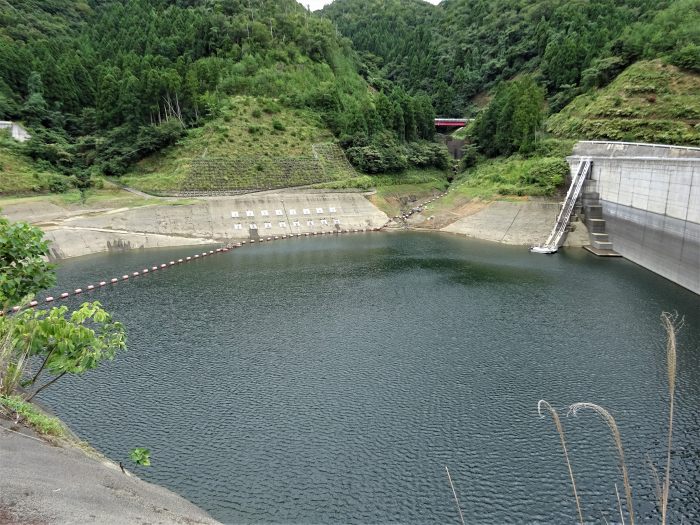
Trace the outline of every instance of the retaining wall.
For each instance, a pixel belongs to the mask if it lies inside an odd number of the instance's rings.
[[[598,194],[608,233],[614,250],[630,260],[700,294],[700,148],[628,143],[583,141],[576,144],[573,154],[568,160],[574,170],[583,156],[593,159],[591,175],[583,190],[588,196]]]
[[[216,198],[190,205],[161,205],[110,211],[106,213],[65,218],[58,223],[44,227],[51,242],[51,255],[56,259],[118,249],[142,248],[250,240],[261,237],[338,231],[343,230],[380,228],[387,223],[388,217],[365,198],[362,194],[335,192],[280,192]]]

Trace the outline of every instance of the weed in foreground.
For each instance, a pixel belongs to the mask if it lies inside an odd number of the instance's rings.
[[[658,476],[656,468],[652,465],[652,469],[657,483],[657,495],[661,512],[661,525],[666,525],[668,518],[668,504],[670,485],[670,473],[674,408],[675,387],[677,370],[677,363],[676,332],[682,328],[684,320],[676,315],[664,311],[661,315],[661,320],[667,336],[666,345],[667,367],[669,398],[669,423],[668,427],[666,464],[663,487],[658,487]],[[597,413],[607,425],[610,430],[615,443],[623,479],[623,485],[630,525],[634,525],[635,519],[631,485],[629,479],[620,432],[614,417],[604,408],[594,403],[581,402],[570,405],[567,415],[576,415],[579,411],[590,409]],[[563,426],[555,409],[546,400],[540,400],[538,404],[538,412],[543,418],[542,407],[546,408],[552,416],[560,438],[565,459],[572,484],[580,523],[584,522],[579,500],[576,489],[576,483],[569,459]],[[621,522],[625,523],[623,510],[616,483],[615,485]]]

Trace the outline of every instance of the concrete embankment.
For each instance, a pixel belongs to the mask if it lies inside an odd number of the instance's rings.
[[[695,292],[700,294],[700,148],[646,144],[584,141],[576,145],[572,156],[568,159],[572,166],[577,165],[581,158],[592,158],[592,171],[583,188],[584,211],[593,218],[596,211],[601,217],[591,219],[593,236],[605,235],[610,247],[626,258]]]
[[[205,244],[246,240],[269,236],[327,232],[345,229],[360,229],[382,227],[389,219],[360,193],[311,191],[288,191],[259,193],[230,197],[209,198],[194,204],[184,205],[165,204],[73,215],[56,206],[34,210],[35,206],[8,206],[4,213],[13,220],[26,220],[42,227],[51,243],[51,258],[58,259],[114,250]]]
[[[525,245],[529,246],[541,243],[547,238],[555,223],[560,206],[558,202],[538,201],[510,202],[506,201],[498,201],[474,206],[469,210],[465,210],[465,215],[441,230],[484,240],[514,245]],[[577,222],[573,222],[573,231],[567,235],[565,246],[582,246],[589,243],[587,230],[584,224]]]
[[[91,457],[75,446],[59,446],[48,443],[29,434],[9,431],[4,421],[0,421],[0,524],[26,525],[47,524],[212,524],[218,523],[196,506],[166,489],[121,472],[118,465]]]

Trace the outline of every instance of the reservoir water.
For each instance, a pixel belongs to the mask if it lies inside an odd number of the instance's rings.
[[[700,523],[700,297],[627,261],[595,257],[577,248],[552,256],[531,255],[527,250],[435,234],[369,234],[289,240],[243,248],[131,280],[69,301],[99,300],[127,327],[129,350],[107,365],[78,378],[64,378],[41,397],[79,435],[114,460],[128,462],[129,449],[142,445],[152,450],[152,468],[133,467],[139,476],[174,490],[226,523],[460,523],[445,469],[448,465],[467,523],[573,523],[577,519],[568,475],[552,419],[538,417],[537,402],[544,398],[561,410],[584,513],[593,522],[618,521],[615,485],[623,489],[610,434],[603,422],[591,412],[564,418],[565,406],[581,400],[605,405],[616,418],[622,434],[639,522],[657,517],[650,460],[664,467],[668,404],[664,335],[658,316],[665,310],[685,315],[686,325],[680,333],[670,515],[672,523]],[[92,256],[64,262],[59,269],[59,292],[193,253],[190,248]]]

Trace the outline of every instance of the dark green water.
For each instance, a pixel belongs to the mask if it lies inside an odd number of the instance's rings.
[[[132,446],[150,447],[154,466],[137,470],[140,476],[178,492],[226,523],[459,523],[445,471],[449,466],[468,523],[574,523],[576,511],[553,421],[537,417],[537,401],[543,397],[560,409],[576,401],[596,402],[612,410],[622,431],[640,523],[655,516],[652,476],[645,457],[663,461],[667,408],[664,336],[658,317],[662,310],[676,310],[687,318],[681,335],[674,443],[671,523],[698,523],[700,514],[700,297],[624,260],[596,258],[579,249],[552,256],[531,255],[525,250],[447,236],[405,233],[290,240],[246,248],[165,270],[82,297],[101,300],[129,330],[129,351],[105,367],[46,391],[44,399],[77,433],[113,459],[126,461]],[[595,522],[616,521],[615,483],[622,488],[609,432],[595,415],[564,418],[585,515]],[[192,253],[187,249],[86,257],[65,263],[58,272],[62,291]]]

